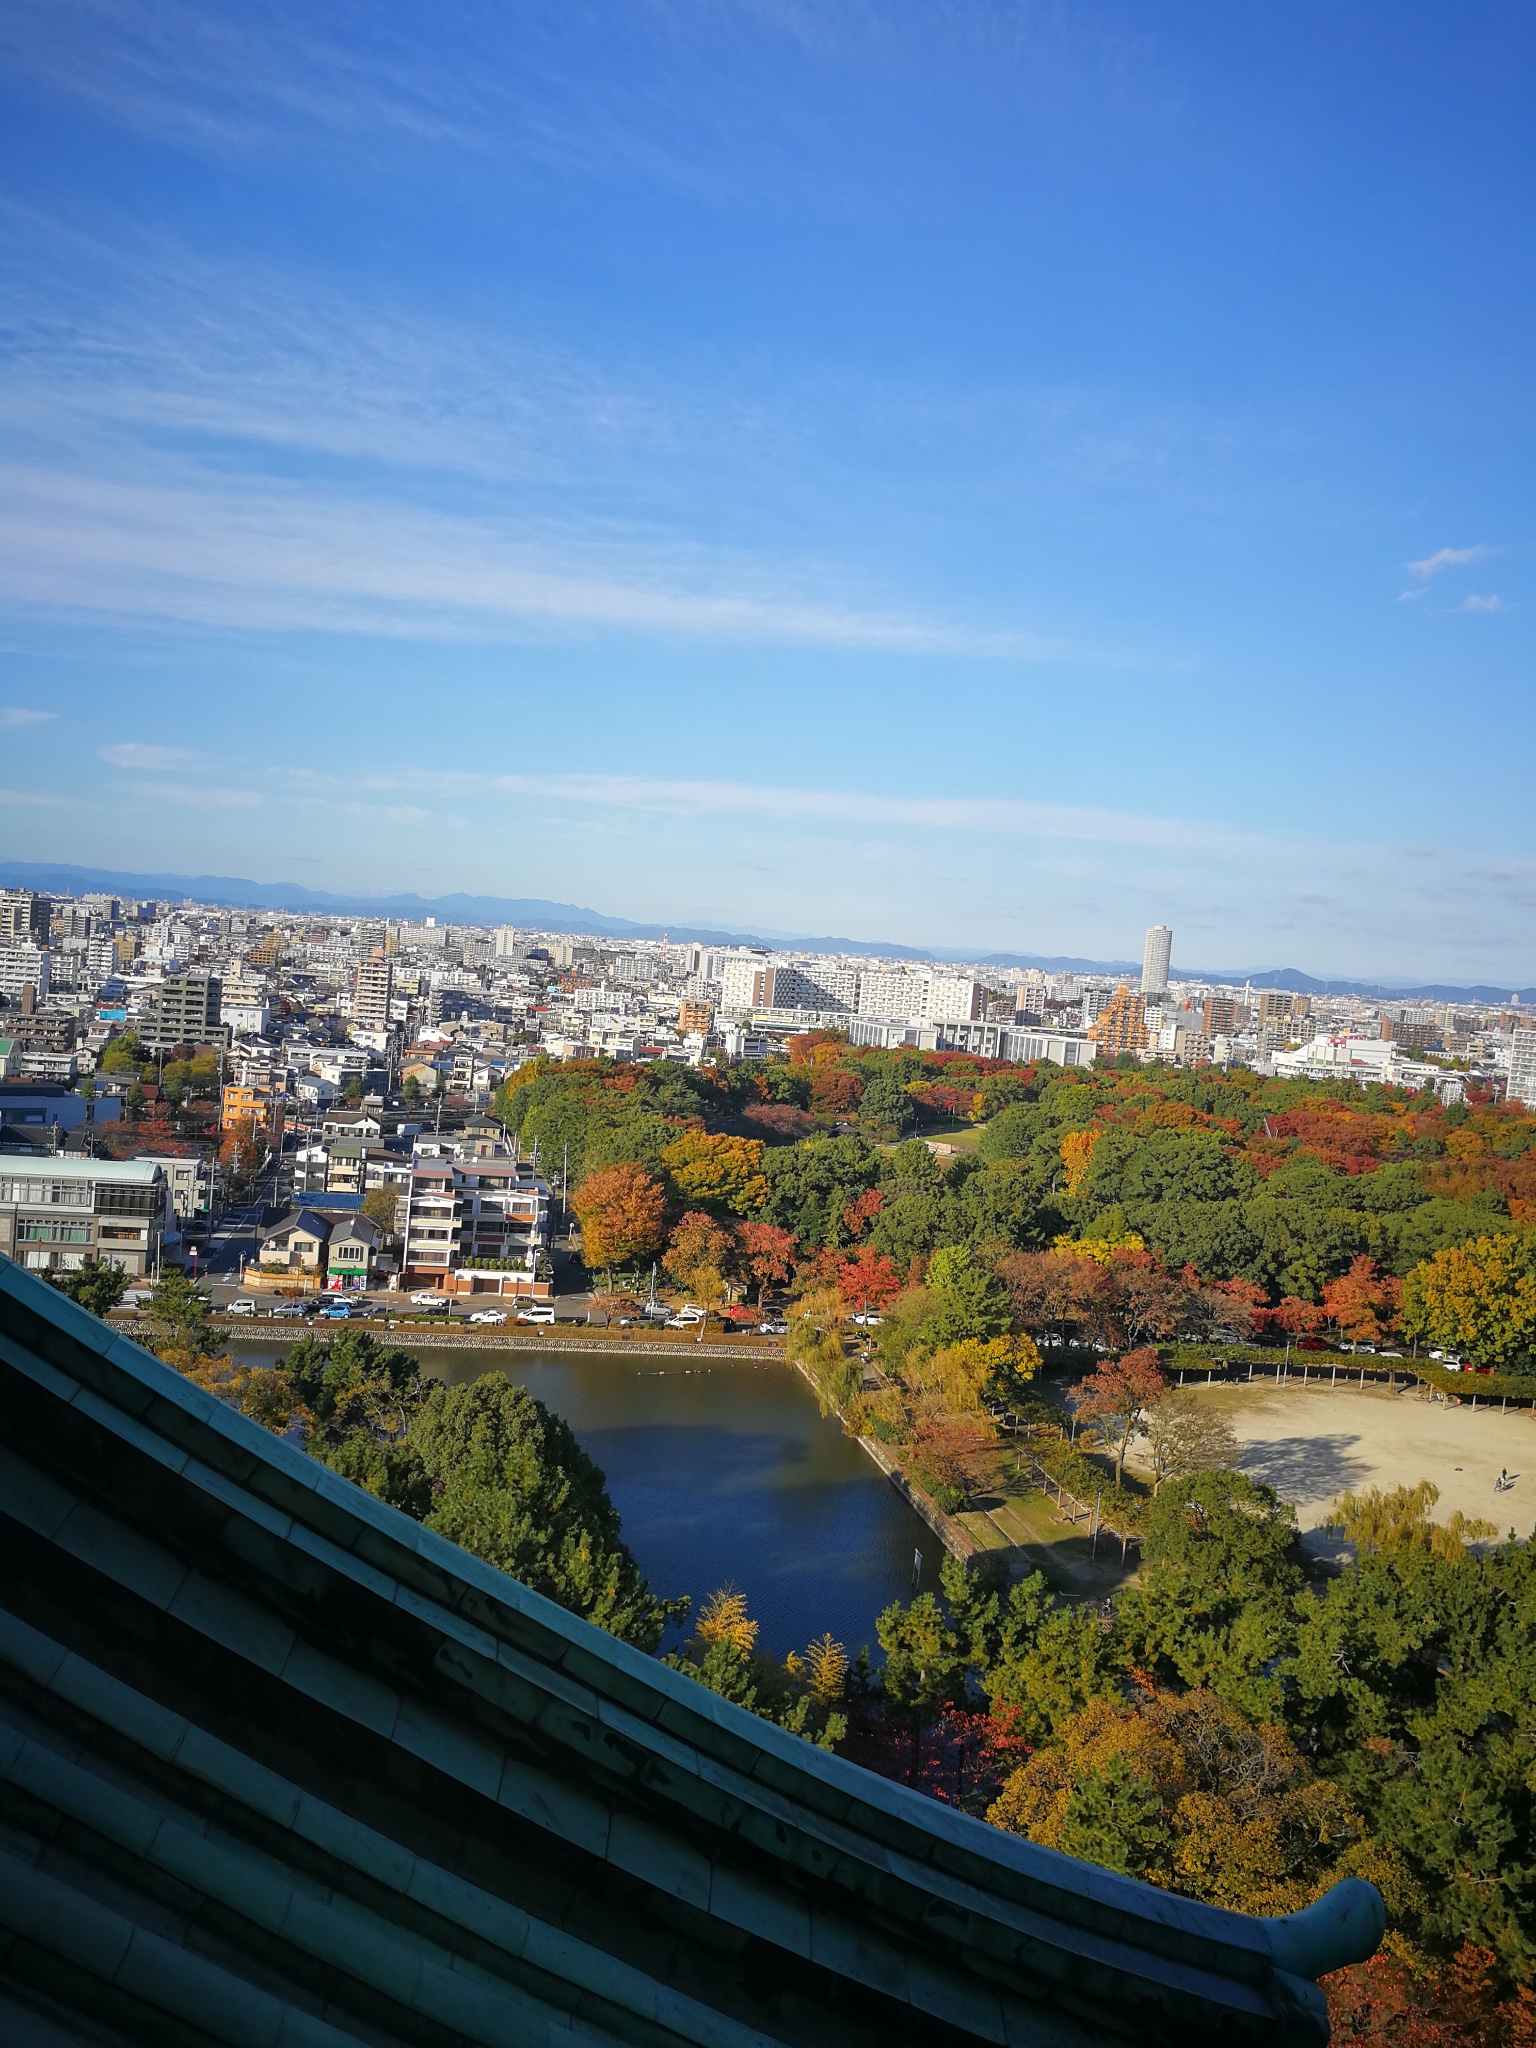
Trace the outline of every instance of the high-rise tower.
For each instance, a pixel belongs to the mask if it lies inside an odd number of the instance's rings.
[[[1169,927],[1160,924],[1152,927],[1146,933],[1140,991],[1145,995],[1162,994],[1167,991],[1172,939],[1173,934]]]

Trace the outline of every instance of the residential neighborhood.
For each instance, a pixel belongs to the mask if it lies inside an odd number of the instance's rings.
[[[1528,1101],[1536,1094],[1536,1037],[1529,1008],[1336,996],[1182,980],[1170,966],[1171,932],[1152,928],[1140,976],[805,953],[354,917],[286,917],[216,905],[4,891],[0,907],[0,1158],[20,1164],[1,1182],[0,1245],[34,1270],[69,1270],[87,1256],[112,1259],[137,1280],[171,1260],[251,1297],[429,1291],[451,1302],[544,1302],[554,1297],[571,1159],[523,1149],[491,1112],[498,1088],[530,1062],[678,1063],[693,1068],[775,1061],[802,1033],[833,1033],[855,1046],[1084,1067],[1107,1058],[1431,1089],[1451,1103],[1472,1083]]]

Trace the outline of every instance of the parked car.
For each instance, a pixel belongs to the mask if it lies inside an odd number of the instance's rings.
[[[346,1302],[330,1302],[323,1304],[318,1313],[321,1319],[340,1320],[351,1320],[353,1312],[351,1305]]]
[[[504,1310],[487,1308],[473,1313],[467,1318],[471,1324],[488,1325],[504,1325],[509,1319],[509,1313]]]
[[[257,1305],[254,1299],[248,1298],[240,1298],[233,1301],[228,1308],[227,1313],[234,1316],[254,1318],[257,1313]]]
[[[681,1330],[697,1330],[700,1319],[679,1314],[668,1315],[663,1327],[668,1329]]]
[[[669,1304],[658,1301],[649,1301],[644,1306],[643,1313],[650,1319],[661,1321],[665,1321],[673,1312]]]
[[[873,1312],[860,1312],[852,1315],[850,1319],[853,1324],[865,1327],[877,1327],[882,1325],[884,1319],[880,1314]]]
[[[553,1303],[532,1303],[518,1310],[517,1319],[520,1323],[537,1324],[554,1324],[556,1320],[556,1311]]]
[[[684,1304],[675,1310],[675,1320],[689,1324],[698,1324],[707,1321],[707,1310],[694,1304]]]
[[[436,1313],[446,1313],[450,1305],[448,1299],[443,1296],[430,1296],[426,1297],[411,1297],[419,1312]]]
[[[270,1319],[302,1319],[306,1313],[304,1305],[298,1302],[287,1301],[279,1303],[270,1309],[269,1314]]]
[[[760,1334],[783,1336],[788,1334],[788,1324],[781,1320],[768,1319],[759,1323],[758,1328]]]

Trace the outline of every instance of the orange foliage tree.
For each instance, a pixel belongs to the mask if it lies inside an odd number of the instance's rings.
[[[794,1269],[797,1241],[793,1233],[780,1227],[753,1221],[738,1226],[736,1234],[742,1263],[746,1271],[757,1284],[760,1304],[769,1285],[781,1285],[789,1279]]]
[[[1121,1483],[1126,1452],[1149,1407],[1169,1386],[1160,1368],[1156,1351],[1149,1347],[1105,1363],[1071,1390],[1068,1397],[1077,1415],[1095,1427],[1114,1457],[1116,1485]]]
[[[625,1163],[597,1170],[585,1178],[571,1199],[582,1231],[583,1255],[589,1268],[610,1268],[653,1254],[663,1242],[666,1213],[666,1194],[658,1182],[641,1166]]]
[[[668,1270],[685,1289],[706,1299],[717,1299],[723,1290],[724,1279],[735,1250],[734,1237],[711,1216],[695,1211],[684,1215],[672,1232],[667,1244],[666,1261]]]
[[[1396,1328],[1403,1284],[1394,1278],[1380,1275],[1373,1260],[1364,1255],[1354,1258],[1347,1274],[1323,1288],[1323,1309],[1345,1338],[1356,1343],[1376,1343]]]

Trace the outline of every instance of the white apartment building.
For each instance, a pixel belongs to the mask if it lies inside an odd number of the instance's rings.
[[[404,1283],[430,1286],[455,1294],[478,1293],[548,1298],[554,1289],[539,1261],[550,1228],[548,1183],[509,1157],[452,1159],[417,1155],[411,1168],[404,1206]]]
[[[18,1000],[24,988],[30,986],[39,1004],[49,993],[52,957],[48,948],[31,943],[0,944],[0,994],[12,1001]]]
[[[1528,1108],[1536,1108],[1536,1029],[1522,1029],[1513,1033],[1510,1042],[1507,1099],[1517,1102]]]
[[[886,1020],[954,1024],[977,1021],[985,1017],[988,992],[984,985],[968,977],[936,974],[930,971],[879,971],[859,976],[858,1014],[862,1017]]]

